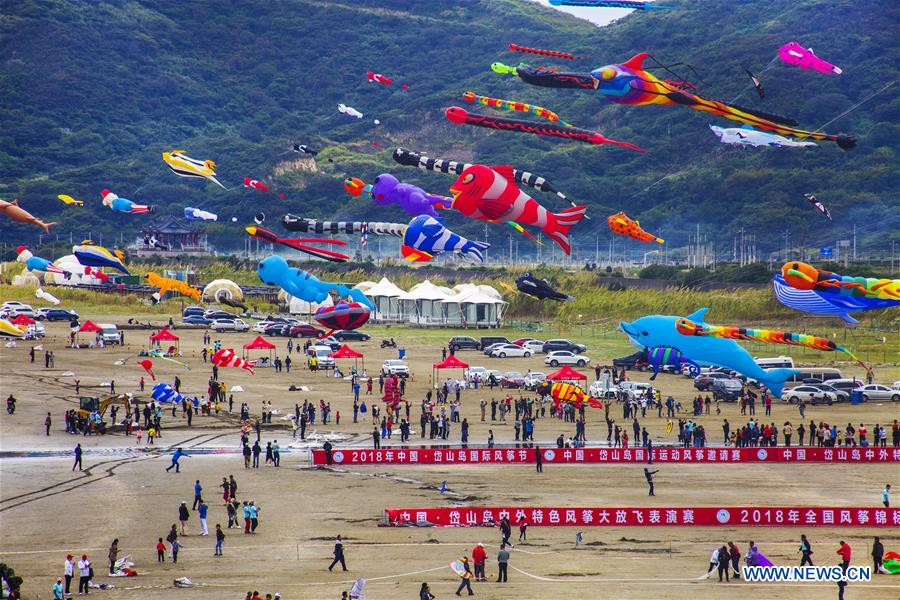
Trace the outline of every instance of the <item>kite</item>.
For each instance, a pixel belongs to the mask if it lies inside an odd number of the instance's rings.
[[[578,141],[594,145],[609,144],[615,145],[641,152],[646,151],[635,145],[610,139],[596,132],[571,126],[567,126],[542,124],[519,119],[489,116],[471,113],[460,107],[452,106],[445,109],[445,114],[448,120],[456,124],[464,124],[494,129],[519,132]]]
[[[884,554],[882,565],[880,571],[883,574],[891,574],[896,575],[900,574],[900,553],[891,551]]]
[[[681,373],[683,368],[687,366],[691,377],[694,378],[700,374],[700,366],[695,362],[684,357],[679,349],[667,347],[653,347],[646,350],[647,361],[653,369],[653,375],[649,378],[652,382],[666,365],[674,368],[677,373]]]
[[[148,359],[137,361],[137,364],[143,367],[147,373],[151,376],[151,380],[155,382],[156,378],[152,369],[153,365],[152,361]]]
[[[543,245],[541,241],[540,241],[531,234],[520,225],[513,221],[507,221],[508,226],[509,225],[517,231],[531,240],[534,241],[539,245]]]
[[[341,103],[338,106],[338,111],[349,116],[355,117],[360,120],[364,114],[352,107],[347,106]]]
[[[331,292],[335,292],[339,297],[348,297],[374,310],[374,306],[361,290],[351,288],[346,285],[322,281],[309,273],[289,266],[286,260],[279,256],[273,255],[264,259],[259,263],[257,271],[259,277],[266,285],[277,285],[293,297],[311,303],[322,303],[328,298]]]
[[[541,300],[571,301],[574,302],[575,298],[571,296],[554,289],[547,279],[539,279],[529,272],[528,272],[516,279],[516,288],[521,292],[536,299]]]
[[[747,125],[737,128],[721,128],[710,124],[709,127],[715,135],[719,137],[720,141],[727,144],[757,147],[817,147],[816,143],[804,141],[797,141],[786,137],[771,133],[758,131]]]
[[[557,51],[533,48],[519,45],[514,43],[508,44],[508,49],[515,52],[528,53],[564,59],[573,60],[580,58],[570,53]]]
[[[526,113],[532,113],[551,122],[569,127],[571,125],[564,121],[560,120],[559,116],[554,112],[542,107],[515,101],[477,95],[473,92],[467,91],[463,93],[463,99],[472,104],[477,102],[483,105],[493,108]]]
[[[4,319],[0,319],[0,336],[17,337],[24,337],[25,334],[23,330],[14,325],[9,321]]]
[[[473,165],[466,163],[438,158],[433,158],[402,148],[396,148],[393,153],[393,159],[401,165],[414,167],[424,170],[459,175],[466,169]],[[574,206],[564,194],[560,192],[548,181],[542,177],[526,171],[514,170],[513,174],[516,182],[538,190],[554,194],[562,200],[569,202]]]
[[[294,143],[293,147],[293,151],[295,152],[307,154],[314,156],[318,154],[318,151],[315,150],[306,145]]]
[[[114,268],[127,275],[129,272],[122,262],[125,256],[124,253],[118,250],[111,251],[104,247],[95,244],[89,240],[85,240],[79,245],[73,246],[73,253],[80,264],[86,267],[105,267]],[[85,274],[93,274],[86,270]],[[100,273],[95,270],[94,273]]]
[[[160,276],[154,272],[150,272],[145,275],[148,285],[159,288],[159,292],[155,296],[163,297],[167,292],[171,291],[179,293],[200,302],[202,293],[199,289],[190,285],[183,281]]]
[[[812,48],[804,48],[797,42],[791,41],[779,48],[779,55],[782,61],[787,64],[798,66],[804,70],[812,69],[821,73],[831,75],[840,75],[843,71],[838,67],[816,56],[813,52]]]
[[[554,399],[557,409],[561,402],[571,404],[580,409],[585,402],[593,408],[603,408],[602,402],[589,396],[578,386],[570,383],[562,382],[553,382],[549,387],[549,394]]]
[[[163,153],[162,158],[175,174],[182,177],[197,178],[201,178],[209,180],[227,190],[216,178],[216,163],[211,160],[202,161],[186,156],[183,150],[172,150],[171,152]]]
[[[630,341],[642,350],[647,348],[666,347],[678,350],[682,357],[703,365],[713,365],[730,369],[756,381],[765,386],[776,397],[780,399],[785,382],[799,373],[797,370],[780,368],[764,370],[756,363],[750,353],[732,339],[705,336],[683,335],[676,327],[676,322],[684,320],[699,325],[704,325],[705,315],[708,309],[702,308],[685,317],[662,315],[651,315],[642,317],[630,323],[620,322],[620,330],[627,335]]]
[[[744,70],[750,78],[758,95],[760,100],[764,99],[765,93],[761,83],[758,77],[751,72],[750,70],[745,68]]]
[[[189,371],[191,370],[191,367],[187,364],[174,359],[170,357],[165,355],[162,350],[157,348],[155,349],[151,349],[147,354],[152,357],[174,363],[178,365],[183,367]]]
[[[257,180],[245,177],[243,181],[244,187],[250,188],[254,188],[265,192],[269,192],[269,187],[262,183]]]
[[[687,336],[704,336],[734,340],[739,340],[802,346],[816,350],[825,351],[836,351],[843,352],[868,370],[866,364],[854,355],[852,351],[826,338],[800,333],[761,329],[752,329],[729,326],[719,326],[696,323],[686,318],[676,320],[676,330],[681,334]]]
[[[363,222],[323,221],[295,216],[291,214],[286,214],[282,221],[283,227],[289,231],[323,234],[352,234],[361,233],[364,226],[367,226],[368,233],[374,235],[389,235],[400,238],[404,237],[407,225],[402,224],[379,222]]]
[[[489,167],[484,165],[473,165],[463,171],[450,190],[453,197],[452,207],[470,218],[489,221],[513,221],[519,224],[538,227],[558,244],[567,255],[571,253],[568,235],[569,229],[585,217],[586,206],[575,206],[556,213],[549,212],[535,200],[517,188],[512,166]]]
[[[393,80],[383,75],[372,71],[367,71],[367,78],[369,82],[375,82],[387,86],[393,85]],[[401,90],[408,90],[409,86],[405,84],[401,84]]]
[[[239,357],[235,354],[233,349],[225,349],[223,348],[214,353],[210,362],[219,367],[231,367],[240,368],[250,372],[251,374],[255,374],[253,368],[256,364],[256,361],[248,361]]]
[[[35,225],[43,229],[45,233],[49,233],[49,228],[57,224],[57,222],[45,223],[27,211],[21,208],[18,204],[18,199],[11,202],[0,200],[0,213],[12,220],[23,223]]]
[[[313,238],[280,238],[274,233],[266,229],[259,227],[248,226],[245,229],[250,236],[274,244],[281,244],[311,255],[320,258],[333,262],[346,262],[350,259],[348,255],[312,247],[307,244],[321,244],[346,245],[345,241]]]
[[[804,198],[825,216],[829,221],[833,221],[832,217],[828,208],[818,201],[815,195],[809,193],[805,193]]]
[[[642,229],[639,222],[628,217],[624,212],[620,212],[608,217],[608,225],[613,232],[643,242],[651,242],[664,243],[664,240],[653,235]]]
[[[35,297],[46,301],[56,305],[60,305],[60,300],[51,294],[45,291],[41,288],[37,288],[35,292]]]
[[[445,227],[435,218],[427,215],[421,215],[411,220],[406,229],[401,253],[409,262],[423,262],[431,260],[435,255],[446,252],[453,252],[473,258],[483,262],[484,258],[483,251],[490,247],[489,243],[471,241],[451,231]]]
[[[829,271],[819,270],[808,264],[797,261],[786,263],[782,266],[781,274],[787,284],[797,289],[814,291],[820,294],[855,298],[887,301],[893,304],[900,304],[900,279],[886,279],[844,276]]]
[[[675,9],[671,6],[663,6],[637,0],[549,0],[550,5],[555,6],[587,7],[596,8],[621,8],[641,10]]]
[[[61,194],[56,197],[67,205],[71,205],[80,207],[84,207],[84,201],[75,199],[71,196],[63,194]]]
[[[523,64],[514,67],[495,61],[491,66],[493,72],[501,74],[517,76],[526,83],[537,86],[567,89],[595,89],[595,81],[591,73],[561,73],[553,69],[541,66],[533,67]]]
[[[163,403],[171,402],[176,404],[183,401],[184,397],[169,384],[165,383],[158,383],[152,388],[151,397],[158,402]]]
[[[42,258],[34,256],[32,252],[25,246],[19,246],[17,249],[17,256],[16,261],[25,263],[27,271],[33,271],[50,272],[64,275],[68,278],[69,274],[60,267],[56,265],[52,262]]]
[[[317,309],[313,318],[320,324],[329,330],[325,333],[321,334],[319,338],[326,338],[338,330],[354,330],[364,325],[369,319],[371,310],[358,302],[341,302],[333,306],[324,306]]]
[[[356,178],[345,179],[344,188],[350,195],[358,197],[362,196],[371,197],[376,204],[380,206],[397,205],[412,216],[426,215],[437,217],[436,207],[443,209],[449,208],[449,199],[443,196],[433,195],[414,185],[400,182],[397,178],[387,172],[376,177],[373,184],[368,185]]]
[[[217,221],[218,217],[216,214],[192,207],[184,207],[184,217],[188,220],[193,221],[197,220],[210,221]]]
[[[105,188],[102,192],[102,204],[108,207],[115,212],[120,212],[134,214],[146,214],[154,211],[154,206],[136,204],[132,201],[125,198],[121,198]]]

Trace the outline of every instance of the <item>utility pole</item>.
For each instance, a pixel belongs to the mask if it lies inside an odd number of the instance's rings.
[[[853,229],[853,262],[856,263],[857,261],[857,240],[856,225],[854,222]]]

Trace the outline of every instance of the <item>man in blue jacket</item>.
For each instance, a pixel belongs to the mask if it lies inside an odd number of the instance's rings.
[[[176,473],[180,473],[180,468],[179,459],[182,457],[188,457],[190,456],[186,453],[179,446],[173,454],[172,458],[172,462],[170,466],[165,469],[168,473],[172,468],[176,468]]]
[[[194,499],[193,503],[192,510],[197,510],[198,504],[202,504],[202,487],[200,483],[200,480],[196,480],[194,487]]]

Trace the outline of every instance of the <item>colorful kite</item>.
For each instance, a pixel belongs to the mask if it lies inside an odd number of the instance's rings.
[[[57,222],[45,223],[27,211],[18,206],[18,199],[11,202],[0,200],[0,214],[4,215],[8,218],[15,221],[28,224],[32,224],[43,229],[45,233],[49,233],[49,228],[57,224]]]
[[[130,274],[122,262],[125,256],[124,253],[118,250],[111,251],[104,247],[95,244],[89,240],[85,240],[79,245],[73,246],[73,253],[80,264],[86,267],[104,267],[113,268],[118,270],[125,274]],[[92,274],[87,271],[86,274]]]
[[[826,207],[820,202],[817,199],[814,195],[809,193],[805,193],[804,198],[825,216],[829,221],[833,221],[832,217],[828,208]]]
[[[287,262],[281,256],[272,255],[262,260],[258,266],[257,273],[261,280],[268,285],[277,285],[293,297],[311,303],[323,303],[333,291],[340,298],[348,297],[374,310],[374,306],[361,290],[348,287],[347,285],[322,281],[309,273],[289,266]]]
[[[235,354],[233,349],[225,349],[223,348],[214,353],[210,362],[219,367],[233,367],[243,369],[255,375],[253,368],[257,361],[246,361]]]
[[[186,370],[191,371],[191,367],[187,364],[183,362],[174,359],[166,355],[163,351],[157,348],[155,348],[148,351],[148,355],[155,358],[176,364],[185,368]]]
[[[318,337],[322,338],[327,337],[339,330],[353,330],[363,326],[369,319],[371,312],[368,307],[358,302],[341,302],[333,306],[324,306],[317,309],[315,313],[314,318],[317,322],[329,330]]]
[[[513,168],[509,166],[490,167],[483,165],[473,165],[463,171],[450,190],[453,197],[452,207],[470,218],[489,221],[513,221],[521,225],[538,227],[555,241],[567,255],[571,252],[568,235],[569,229],[585,217],[586,206],[575,206],[557,213],[550,212],[532,198],[517,188]]]
[[[828,271],[818,269],[808,264],[796,260],[782,265],[781,274],[787,284],[797,289],[814,291],[821,294],[837,295],[862,299],[882,300],[900,304],[900,279],[886,279],[844,276]]]
[[[494,62],[491,66],[492,71],[499,74],[517,76],[526,83],[537,86],[567,89],[595,89],[595,79],[590,73],[562,73],[554,69],[541,66],[537,67],[521,64],[515,67],[498,62]]]
[[[585,57],[578,57],[570,53],[557,51],[534,48],[523,46],[513,43],[508,43],[508,50],[516,52],[527,53],[564,59],[573,60]]]
[[[551,122],[570,127],[569,123],[560,120],[559,116],[554,112],[542,107],[515,101],[477,95],[473,92],[467,91],[463,93],[463,99],[472,104],[477,102],[483,105],[493,108],[526,113],[532,113]]]
[[[355,118],[360,119],[364,116],[362,115],[364,114],[352,107],[347,106],[342,103],[341,102],[338,106],[339,112]]]
[[[5,319],[0,319],[0,336],[15,337],[24,337],[25,333],[22,329],[14,325],[9,321]]]
[[[549,3],[553,6],[587,7],[596,8],[621,8],[641,10],[675,9],[671,6],[663,6],[637,0],[549,0]]]
[[[216,214],[192,207],[184,207],[184,216],[187,220],[196,221],[194,220],[213,221],[217,221],[218,217]]]
[[[683,368],[687,367],[692,378],[697,377],[700,373],[700,366],[695,362],[683,356],[680,350],[676,348],[666,347],[653,347],[646,350],[647,361],[651,366],[653,370],[653,375],[648,379],[654,380],[662,369],[667,366],[673,367],[676,373],[682,373]]]
[[[379,83],[386,86],[391,86],[394,82],[393,80],[381,74],[371,71],[367,71],[367,78],[369,82],[374,82]],[[405,84],[401,84],[401,90],[407,90],[410,88]]]
[[[562,292],[555,290],[547,279],[539,279],[530,272],[527,272],[515,280],[516,288],[521,292],[536,299],[541,300],[570,301],[574,302],[575,298]]]
[[[34,256],[32,252],[25,246],[19,246],[17,249],[17,256],[16,261],[25,263],[27,271],[32,271],[51,272],[68,276],[69,274],[51,261],[38,257]]]
[[[427,262],[439,253],[452,252],[470,257],[482,262],[484,258],[483,252],[491,245],[487,243],[471,241],[449,230],[433,217],[426,215],[421,215],[411,220],[406,229],[404,236],[404,242],[401,248],[401,255],[411,262]]]
[[[664,243],[664,240],[653,235],[642,229],[639,222],[628,217],[624,212],[620,212],[608,217],[608,223],[609,227],[614,233],[635,239],[642,242],[651,242]]]
[[[414,185],[400,182],[397,178],[387,172],[376,177],[373,184],[368,185],[358,178],[350,178],[345,180],[344,187],[348,194],[357,197],[363,196],[372,198],[379,206],[397,205],[412,216],[427,215],[437,218],[436,208],[444,209],[449,208],[449,199],[444,196],[433,195]]]
[[[153,362],[148,359],[143,359],[145,360],[138,361],[137,364],[143,367],[147,373],[151,376],[151,380],[155,382],[156,378],[152,369],[153,367]]]
[[[883,574],[887,574],[900,575],[900,553],[890,551],[884,554],[880,572]]]
[[[612,140],[598,133],[576,127],[544,124],[517,119],[472,114],[460,107],[452,106],[445,109],[445,114],[448,120],[457,124],[464,124],[494,129],[554,137],[583,142],[594,145],[610,144],[641,152],[645,150],[633,144]]]
[[[202,178],[213,182],[223,188],[227,190],[216,178],[216,163],[211,160],[206,160],[202,161],[186,156],[183,150],[173,150],[162,154],[162,158],[173,172],[178,176],[192,178]]]
[[[106,189],[102,190],[102,204],[115,212],[120,212],[134,214],[145,214],[155,211],[153,206],[137,204],[130,200],[120,197]]]
[[[812,69],[821,73],[831,75],[840,75],[843,71],[838,67],[816,56],[813,52],[812,48],[804,48],[797,42],[791,41],[779,48],[779,55],[782,61],[787,64],[798,66],[804,70]]]
[[[160,276],[154,272],[150,272],[145,275],[148,285],[159,288],[158,296],[160,300],[169,291],[176,292],[184,296],[189,297],[197,301],[200,301],[202,294],[201,290],[186,283],[186,282],[170,278]]]
[[[176,392],[172,386],[166,383],[158,383],[152,388],[151,397],[158,402],[163,403],[167,403],[171,402],[176,404],[182,402],[184,398],[179,392]]]
[[[269,187],[257,180],[245,177],[243,181],[244,187],[248,188],[252,188],[260,190],[264,192],[269,192]]]
[[[367,228],[369,234],[376,235],[388,235],[403,239],[408,225],[404,224],[377,222],[325,221],[300,217],[288,213],[282,220],[283,227],[289,231],[322,234],[357,234],[363,232],[363,227]]]
[[[61,194],[57,196],[59,200],[68,205],[71,205],[79,207],[83,207],[85,203],[81,200],[78,200],[69,195]]]
[[[744,69],[747,74],[750,78],[758,95],[760,100],[764,99],[765,93],[760,80],[757,76],[748,69]]]
[[[260,227],[247,226],[245,229],[250,236],[274,244],[281,244],[316,257],[333,262],[346,262],[350,259],[348,255],[310,246],[309,244],[317,244],[346,245],[345,241],[314,238],[280,238],[275,233]]]
[[[557,409],[561,402],[574,405],[577,408],[581,408],[582,404],[587,404],[593,408],[602,408],[604,404],[599,400],[592,398],[587,394],[578,386],[570,383],[562,382],[553,382],[549,387],[548,393],[554,400]]]
[[[722,143],[758,147],[817,147],[816,143],[805,141],[798,141],[776,134],[758,131],[748,125],[744,125],[739,128],[721,128],[710,124],[709,127]]]

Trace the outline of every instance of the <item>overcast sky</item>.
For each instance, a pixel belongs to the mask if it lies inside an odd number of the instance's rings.
[[[560,6],[562,7],[552,7],[575,16],[589,21],[599,26],[604,26],[615,20],[625,16],[632,12],[632,9],[612,8],[571,7],[570,7]],[[546,6],[550,6],[549,0],[534,0]]]

